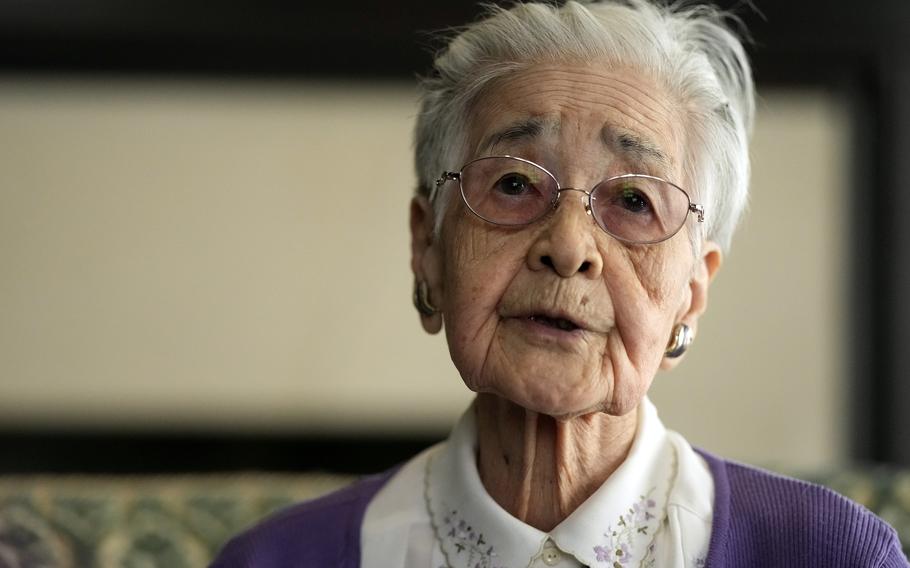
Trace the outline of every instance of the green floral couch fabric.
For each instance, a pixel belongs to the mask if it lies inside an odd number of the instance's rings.
[[[203,568],[228,538],[271,512],[302,500],[310,499],[349,483],[350,477],[319,475],[282,476],[248,474],[228,477],[196,476],[162,478],[150,477],[42,477],[0,478],[0,568]]]
[[[309,499],[349,483],[352,477],[309,474],[288,476],[249,474],[236,476],[124,477],[0,477],[0,568],[203,568],[228,538],[271,512],[299,501]],[[801,476],[825,484],[865,505],[890,522],[900,533],[906,552],[910,537],[910,473],[883,469],[847,470],[828,476]]]

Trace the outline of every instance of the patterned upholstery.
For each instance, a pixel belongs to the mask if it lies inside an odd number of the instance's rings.
[[[229,537],[271,512],[297,501],[313,498],[350,482],[350,477],[319,475],[279,476],[260,474],[234,476],[138,477],[32,477],[0,478],[0,568],[196,568],[205,566]]]
[[[262,474],[247,474],[234,476],[132,477],[0,477],[0,568],[195,568],[204,566],[229,537],[269,513],[292,503],[314,497],[350,482],[351,477],[310,474],[282,476]],[[854,469],[830,475],[801,476],[824,484],[866,505],[898,529],[907,552],[910,541],[910,473],[878,468]]]

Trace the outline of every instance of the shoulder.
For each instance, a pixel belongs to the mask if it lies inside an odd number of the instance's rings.
[[[241,568],[263,566],[274,568],[288,567],[359,566],[360,528],[365,509],[373,497],[396,471],[390,471],[363,479],[349,486],[320,498],[293,506],[277,513],[230,540],[219,554],[210,568]]]
[[[723,557],[728,561],[708,565],[745,565],[760,559],[790,557],[789,565],[850,566],[906,566],[895,531],[890,526],[863,507],[827,488],[716,457],[701,450],[715,480],[715,504],[710,556]],[[889,560],[902,560],[900,564],[889,564]]]

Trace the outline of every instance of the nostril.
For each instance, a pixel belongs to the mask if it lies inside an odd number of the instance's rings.
[[[580,266],[578,270],[578,271],[583,273],[587,271],[589,269],[591,265],[590,261],[584,261]]]
[[[552,268],[554,268],[554,264],[552,259],[549,255],[545,255],[540,258],[541,263],[546,266]]]

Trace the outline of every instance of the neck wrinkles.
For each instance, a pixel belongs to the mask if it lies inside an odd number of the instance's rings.
[[[545,532],[550,531],[583,503],[624,461],[635,437],[638,409],[624,416],[618,417],[599,412],[562,420],[527,410],[494,395],[479,394],[475,403],[478,448],[477,465],[480,478],[489,495],[504,509],[523,522]]]

